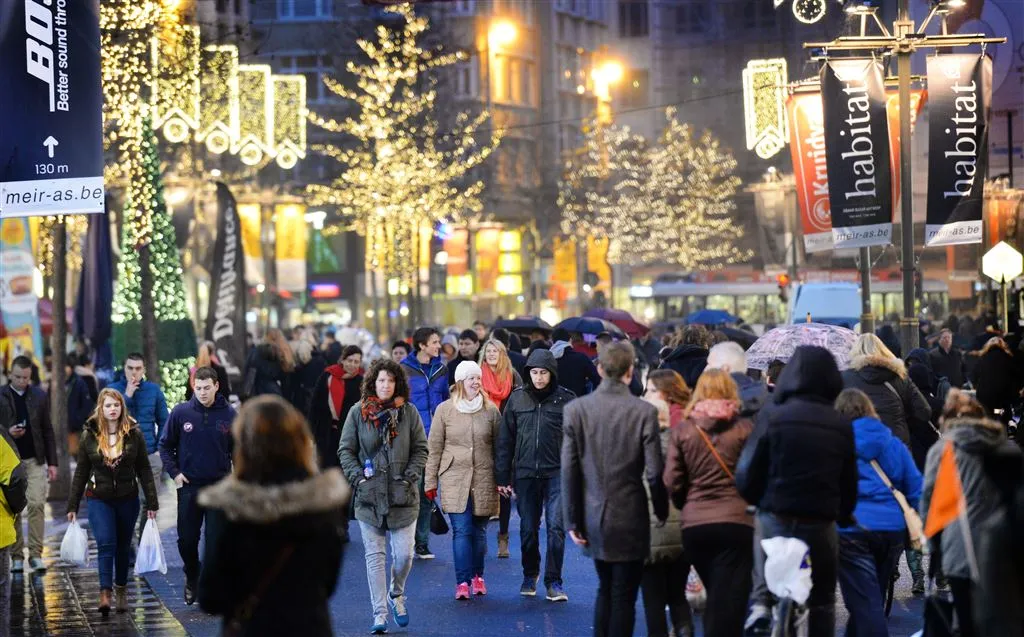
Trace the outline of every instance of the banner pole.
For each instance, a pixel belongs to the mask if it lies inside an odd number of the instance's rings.
[[[904,352],[909,352],[918,347],[919,335],[918,323],[915,312],[914,275],[914,256],[913,195],[912,151],[910,117],[911,47],[901,47],[897,54],[898,93],[900,124],[901,214],[901,244],[903,307],[903,315],[901,319],[901,345]],[[899,0],[899,19],[896,28],[898,37],[901,29],[906,29],[908,34],[913,32],[913,23],[910,18],[909,0]]]
[[[861,321],[861,333],[864,334],[874,333],[874,323],[871,304],[871,274],[870,247],[859,248],[861,295],[862,310]]]

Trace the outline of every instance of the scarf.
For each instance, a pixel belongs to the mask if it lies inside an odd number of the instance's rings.
[[[474,400],[468,400],[463,399],[457,400],[455,406],[460,413],[467,414],[471,414],[479,412],[483,406],[483,394],[479,393]]]
[[[504,379],[499,379],[497,375],[487,363],[482,366],[482,382],[484,390],[492,401],[497,405],[501,405],[510,394],[512,390],[513,379],[513,375],[510,370]]]
[[[345,380],[353,378],[357,375],[362,372],[361,368],[355,375],[347,375],[342,366],[337,364],[327,367],[325,371],[328,375],[327,381],[328,397],[328,405],[333,421],[339,421],[346,415],[341,413],[345,398],[346,391],[345,386]]]
[[[717,421],[725,420],[730,422],[739,412],[739,406],[736,401],[723,399],[705,399],[694,404],[690,412],[690,417],[695,419],[702,418],[711,419]]]
[[[362,399],[361,414],[363,419],[379,431],[384,423],[388,426],[388,442],[393,441],[397,434],[397,418],[391,416],[391,411],[400,409],[405,403],[405,399],[399,396],[385,402],[373,395]]]

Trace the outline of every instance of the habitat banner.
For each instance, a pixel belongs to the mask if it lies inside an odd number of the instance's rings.
[[[242,371],[246,357],[245,337],[246,331],[245,303],[246,289],[241,225],[234,196],[225,184],[217,183],[218,216],[217,221],[217,234],[213,252],[213,261],[210,268],[211,284],[206,325],[206,338],[215,344],[218,359],[225,368],[233,387],[242,387]]]
[[[983,215],[983,190],[988,158],[988,123],[991,105],[992,75],[992,59],[980,54],[955,54],[929,57],[927,70],[930,98],[928,184],[925,245],[930,246],[981,243],[982,239]]]
[[[893,203],[888,117],[882,63],[874,60],[856,59],[830,60],[821,69],[821,82],[829,198],[833,240],[835,248],[853,248],[891,244]]]
[[[99,0],[4,0],[0,6],[0,127],[0,217],[96,213],[104,211],[102,104],[100,50]]]

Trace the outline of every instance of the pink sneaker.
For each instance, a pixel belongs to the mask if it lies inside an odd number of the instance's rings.
[[[470,599],[470,587],[468,583],[461,583],[456,586],[455,600],[466,600]]]
[[[472,591],[473,596],[480,595],[486,595],[487,593],[486,585],[482,576],[477,576],[473,578],[471,585]]]

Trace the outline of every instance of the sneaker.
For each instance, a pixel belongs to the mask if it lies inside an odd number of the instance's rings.
[[[477,576],[472,579],[471,586],[471,591],[474,596],[482,595],[486,595],[487,591],[485,582],[482,576]]]
[[[37,557],[30,558],[29,565],[33,571],[41,573],[46,571],[46,567],[41,558]]]
[[[399,627],[406,627],[409,623],[409,617],[406,605],[406,600],[404,596],[394,597],[389,597],[389,604],[391,608],[394,619]]]
[[[564,591],[560,583],[554,583],[546,587],[546,600],[554,602],[564,602],[568,601],[567,595]]]
[[[190,606],[194,604],[196,599],[196,583],[192,581],[187,580],[185,584],[184,593],[184,602]]]
[[[426,547],[418,547],[415,549],[414,558],[422,560],[431,560],[435,559],[435,555]]]
[[[468,583],[461,583],[456,586],[455,599],[458,600],[470,600],[470,587]]]
[[[524,579],[520,589],[520,595],[523,596],[533,597],[536,595],[537,583],[537,577],[532,577],[526,576]]]
[[[370,632],[376,635],[388,633],[387,616],[385,615],[380,615],[374,617],[372,626]]]
[[[15,559],[12,563],[11,573],[24,573],[24,560]]]

